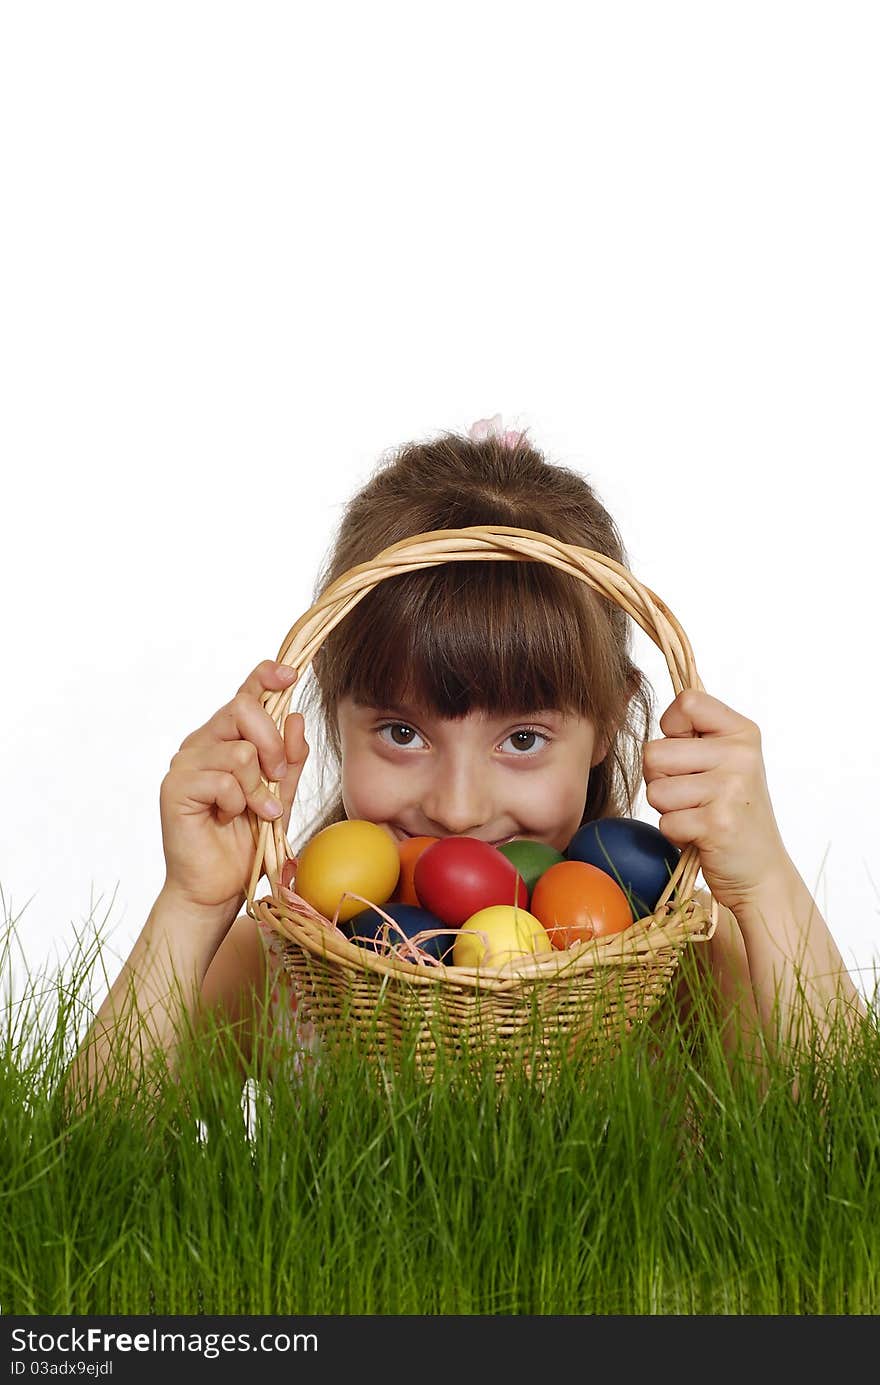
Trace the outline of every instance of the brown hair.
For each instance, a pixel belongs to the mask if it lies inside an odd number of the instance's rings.
[[[590,772],[582,822],[608,816],[631,816],[641,780],[642,754],[653,714],[652,687],[630,658],[631,620],[622,609],[575,578],[543,563],[505,561],[455,562],[383,580],[327,638],[313,661],[313,678],[305,689],[301,709],[317,711],[322,728],[319,751],[322,788],[329,763],[336,781],[302,840],[345,816],[339,784],[340,748],[336,710],[343,695],[376,704],[412,700],[452,719],[478,709],[494,715],[551,707],[590,718],[599,737],[610,737],[609,753]],[[549,464],[523,433],[513,448],[493,437],[478,441],[449,432],[432,441],[407,443],[386,456],[365,486],[349,501],[316,588],[316,597],[349,568],[373,558],[383,548],[418,533],[494,523],[542,532],[628,564],[617,526],[586,481],[573,470]]]

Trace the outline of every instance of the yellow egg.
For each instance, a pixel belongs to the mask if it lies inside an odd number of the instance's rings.
[[[299,855],[294,890],[328,919],[332,920],[343,893],[351,891],[378,905],[387,902],[397,885],[400,867],[400,859],[396,842],[380,827],[366,820],[346,820],[326,827],[307,843]],[[339,908],[338,921],[346,921],[366,907],[359,899],[346,899]]]
[[[541,922],[532,914],[524,909],[509,905],[497,905],[480,910],[463,923],[455,939],[453,951],[453,966],[498,968],[511,959],[552,951],[550,937]],[[489,947],[477,933],[464,930],[478,930],[488,935]]]

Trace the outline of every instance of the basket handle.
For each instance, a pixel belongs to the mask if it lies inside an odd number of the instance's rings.
[[[296,677],[286,689],[263,693],[262,702],[281,733],[293,690],[328,635],[379,582],[396,575],[456,561],[539,561],[572,575],[625,610],[663,652],[676,695],[687,688],[703,691],[690,643],[677,618],[652,590],[639,582],[627,568],[601,553],[564,542],[539,532],[499,524],[424,532],[385,548],[370,561],[350,568],[326,589],[311,608],[296,621],[282,643],[277,659],[296,670]],[[246,810],[257,850],[247,891],[248,912],[252,911],[255,891],[264,869],[274,894],[278,894],[281,866],[291,853],[280,821],[260,820],[250,807]],[[700,866],[697,848],[692,844],[685,848],[655,908],[661,909],[678,887],[681,902],[691,900]],[[714,932],[718,915],[718,902],[712,897],[710,932]]]

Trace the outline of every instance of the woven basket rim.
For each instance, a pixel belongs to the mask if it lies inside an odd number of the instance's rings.
[[[295,669],[295,677],[286,689],[263,694],[263,704],[281,732],[293,692],[326,637],[380,581],[399,574],[453,561],[530,561],[547,563],[571,574],[625,610],[663,652],[676,694],[688,687],[703,691],[690,643],[680,623],[659,596],[614,559],[590,549],[572,545],[541,532],[502,525],[481,525],[416,534],[385,548],[370,561],[353,566],[334,581],[296,621],[281,644],[278,660]],[[325,955],[327,938],[315,932],[315,919],[305,921],[281,894],[281,868],[294,858],[280,821],[268,822],[247,809],[256,855],[246,895],[248,913],[253,917],[263,914],[267,923],[296,928],[296,943],[317,955]],[[669,909],[685,910],[693,926],[685,929],[686,938],[711,938],[717,925],[718,905],[712,896],[707,928],[705,907],[693,897],[700,863],[697,851],[692,844],[684,849],[644,932],[657,930],[656,941],[668,926]],[[422,979],[420,973],[436,968],[376,956],[338,936],[336,945],[348,947],[347,965],[371,969],[379,962],[394,974]],[[255,889],[264,871],[272,890],[272,897],[255,902]],[[466,968],[439,967],[451,984],[464,984]],[[617,937],[631,945],[642,919]],[[592,965],[617,953],[604,945],[595,954]],[[321,917],[325,933],[332,934],[332,920]],[[634,947],[629,957],[640,955]]]
[[[248,911],[251,917],[269,927],[282,942],[295,944],[310,954],[353,974],[368,973],[400,979],[416,985],[448,984],[464,990],[506,992],[537,984],[577,978],[598,968],[635,965],[652,966],[658,957],[687,943],[707,941],[712,937],[711,915],[696,893],[684,902],[674,902],[638,920],[619,933],[569,948],[511,961],[501,968],[473,968],[427,962],[416,964],[394,954],[387,954],[353,943],[316,911],[307,912],[276,896],[262,897]]]

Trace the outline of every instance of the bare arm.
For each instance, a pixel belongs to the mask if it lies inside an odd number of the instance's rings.
[[[761,1027],[745,943],[737,919],[729,909],[720,905],[716,931],[708,943],[699,945],[705,973],[710,979],[712,997],[721,1032],[723,1047],[730,1061],[736,1051],[744,1048],[753,1059],[761,1063]],[[697,896],[707,908],[711,908],[711,897],[707,891],[698,891]]]
[[[237,1035],[249,1046],[261,963],[256,926],[250,918],[235,923],[252,871],[255,849],[248,812],[270,819],[278,814],[286,831],[299,778],[308,752],[300,714],[287,716],[282,735],[265,709],[266,694],[291,686],[292,674],[266,659],[247,677],[235,697],[181,744],[161,785],[160,804],[166,880],[144,927],[77,1053],[65,1080],[65,1091],[77,1104],[90,1090],[101,1094],[115,1078],[139,1082],[157,1058],[173,1070],[183,1036],[196,1033],[211,1010],[235,1021]]]
[[[725,1051],[730,1055],[743,1045],[759,1063],[763,1042],[774,1052],[781,1037],[805,1046],[808,1036],[796,1024],[805,1014],[817,1022],[820,1041],[827,1038],[834,1024],[835,1009],[843,1006],[850,1031],[867,1013],[866,1003],[854,984],[822,916],[792,862],[790,873],[767,893],[763,904],[734,912],[721,905],[716,932],[708,944],[700,944],[703,971],[710,981],[713,1002],[721,1028]],[[712,901],[707,891],[697,893],[708,909]]]
[[[815,1020],[820,1041],[826,1040],[838,1022],[840,1012],[850,1033],[867,1014],[866,1004],[852,979],[826,923],[801,876],[789,858],[782,872],[767,883],[762,893],[735,912],[744,942],[754,993],[763,1030],[769,1044],[806,1043],[809,1036],[803,1032],[803,1018]]]
[[[775,1052],[780,1045],[808,1051],[813,1020],[821,1043],[828,1039],[843,1017],[845,1033],[852,1034],[868,1013],[826,925],[785,848],[770,801],[759,726],[702,690],[688,688],[679,693],[659,722],[666,739],[646,743],[643,756],[648,802],[660,813],[659,830],[674,846],[698,848],[703,876],[716,901],[736,924],[722,929],[720,921],[711,956],[720,971],[722,996],[728,980],[744,975],[743,954],[761,1031],[755,1036]]]
[[[200,1013],[204,981],[230,925],[229,911],[210,911],[187,904],[166,887],[162,889],[127,960],[98,1011],[68,1071],[64,1089],[78,1107],[89,1091],[101,1094],[116,1077],[139,1081],[159,1055],[172,1070],[179,1039]],[[214,987],[213,1003],[221,998]]]

